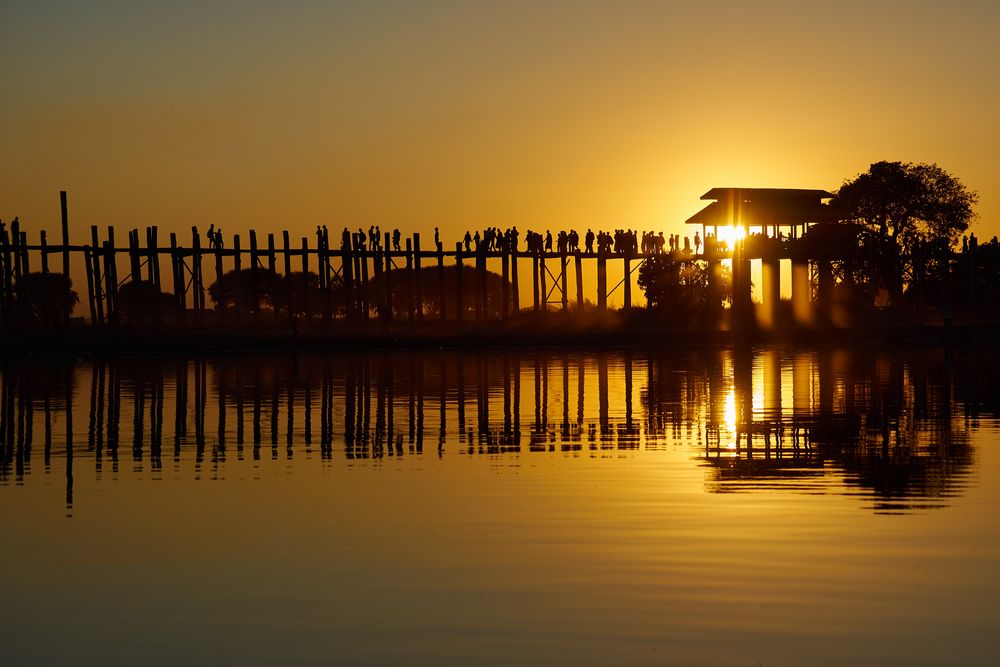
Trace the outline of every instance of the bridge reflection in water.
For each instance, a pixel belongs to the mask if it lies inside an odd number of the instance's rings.
[[[707,472],[706,488],[713,492],[768,490],[857,493],[869,496],[879,512],[944,505],[965,486],[973,458],[970,434],[980,416],[997,416],[1000,404],[996,355],[920,349],[894,354],[872,350],[803,349],[705,350],[509,351],[483,353],[309,354],[256,357],[118,359],[64,366],[7,363],[3,366],[0,418],[0,483],[28,483],[39,443],[45,475],[65,467],[67,508],[73,508],[73,475],[90,466],[98,478],[129,460],[133,470],[161,477],[166,463],[179,472],[191,460],[195,476],[218,470],[229,460],[341,458],[354,462],[404,456],[442,456],[447,452],[496,457],[552,452],[574,455],[622,455],[684,445]]]

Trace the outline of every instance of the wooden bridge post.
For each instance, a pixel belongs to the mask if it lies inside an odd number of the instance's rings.
[[[70,275],[70,242],[68,220],[68,212],[67,191],[60,191],[61,224],[62,230],[62,237],[63,273],[68,279]],[[69,311],[67,311],[66,316],[67,322],[69,317]]]
[[[368,320],[370,316],[371,304],[371,296],[369,292],[368,250],[361,250],[359,253],[361,284],[361,291],[360,289],[362,318],[364,320]]]
[[[540,305],[543,312],[547,311],[548,302],[547,275],[545,260],[545,254],[541,253],[539,259],[540,292],[541,300]]]
[[[574,257],[575,269],[576,295],[576,310],[582,312],[584,305],[583,277],[582,272],[582,258],[581,251],[577,250]]]
[[[539,269],[539,257],[537,253],[532,254],[533,278],[533,309],[536,314],[540,311],[539,278],[540,278]]]
[[[476,249],[475,258],[474,305],[475,303],[475,317],[476,321],[486,321],[486,305],[483,298],[485,290],[485,251],[484,244]]]
[[[301,239],[301,253],[302,251],[301,264],[303,277],[302,290],[303,309],[304,317],[307,322],[312,320],[312,314],[310,305],[309,280],[308,238],[304,235]],[[349,258],[345,254],[344,270],[344,288],[347,295],[351,294],[351,287],[349,279],[351,274]],[[348,295],[347,307],[349,313],[350,311],[350,302]]]
[[[560,258],[561,270],[561,289],[562,293],[561,306],[564,313],[568,310],[568,260],[567,251],[564,243],[564,248],[562,249]]]
[[[195,303],[196,310],[196,320],[199,325],[204,325],[204,316],[205,302],[202,267],[202,255],[200,243],[200,236],[196,227],[192,227],[192,249],[193,299]]]
[[[422,263],[421,260],[421,239],[419,233],[413,233],[413,271],[414,269],[413,283],[415,290],[415,315],[417,321],[422,321],[423,317]]]
[[[374,246],[370,251],[372,258],[372,282],[376,288],[374,296],[375,303],[376,319],[381,320],[386,320],[385,307],[385,302],[386,292],[385,285],[387,278],[383,272],[384,267],[382,253]]]
[[[249,236],[250,267],[251,271],[249,276],[250,286],[250,297],[252,301],[253,313],[253,317],[254,321],[259,320],[260,306],[259,279],[258,273],[259,265],[258,247],[256,233],[255,229],[249,229]]]
[[[47,276],[49,272],[48,259],[47,236],[46,230],[40,230],[40,260],[42,273]]]
[[[505,243],[501,251],[501,267],[502,285],[501,308],[501,315],[502,319],[507,319],[510,314],[509,310],[510,302],[509,268],[509,254]]]
[[[161,282],[160,261],[158,243],[158,226],[152,226],[150,232],[150,241],[151,245],[150,252],[150,260],[152,268],[152,280],[157,290],[161,290]]]
[[[175,304],[177,315],[177,324],[183,326],[186,322],[186,303],[184,265],[177,244],[177,237],[175,232],[171,232],[169,237],[171,262],[173,279],[173,286],[175,298]],[[216,272],[218,276],[219,271],[218,267],[219,255],[216,251],[217,265]]]
[[[630,311],[632,306],[631,295],[631,248],[626,248],[623,259],[623,287],[624,309],[627,313]]]
[[[519,290],[518,267],[518,251],[516,246],[510,249],[511,288],[512,290],[512,311],[516,316],[520,311]]]
[[[607,253],[605,247],[600,247],[598,251],[597,262],[597,300],[598,310],[603,311],[607,311]]]
[[[812,303],[808,261],[798,257],[794,257],[791,262],[792,280],[792,303],[794,318],[801,323],[807,322],[811,319]]]
[[[11,262],[10,246],[8,240],[8,234],[5,229],[0,232],[0,260],[2,260],[2,276],[0,276],[0,295],[2,295],[2,307],[3,319],[5,324],[9,323],[10,311],[10,307],[12,303],[12,284],[13,280]]]
[[[19,248],[21,257],[22,275],[26,276],[31,273],[28,249],[27,232],[19,232]]]
[[[97,324],[103,326],[105,322],[105,294],[102,281],[100,262],[100,258],[102,250],[96,225],[91,225],[91,245],[90,262],[92,266],[92,271],[96,304],[97,318]],[[46,265],[43,269],[48,270]]]
[[[285,287],[285,294],[287,313],[290,320],[294,319],[292,299],[292,286],[291,277],[292,271],[291,266],[290,243],[290,236],[288,230],[282,230],[282,239],[283,268]]]
[[[108,225],[107,236],[104,273],[105,277],[105,291],[108,304],[108,323],[116,327],[120,322],[118,296],[117,288],[119,283],[117,269],[117,253],[115,245],[115,231],[113,226]]]
[[[763,317],[764,322],[769,325],[775,325],[780,303],[780,260],[776,257],[764,257],[762,261],[762,295]]]
[[[412,239],[407,238],[405,250],[406,252],[406,302],[407,318],[411,326],[415,320],[414,305],[414,288],[413,261],[414,257],[412,243]]]
[[[392,321],[393,317],[393,305],[392,282],[393,277],[391,273],[392,267],[392,260],[390,252],[391,248],[390,244],[391,236],[389,232],[385,232],[384,237],[384,254],[385,270],[383,278],[384,286],[384,312],[383,316],[386,321]]]
[[[462,245],[459,241],[456,245],[455,265],[456,269],[456,321],[460,323],[463,319],[463,312],[464,308],[463,299],[463,266]]]
[[[242,284],[242,256],[240,234],[234,234],[233,248],[234,252],[234,273],[233,284],[235,312],[235,319],[240,320],[243,310]]]
[[[97,322],[95,283],[93,271],[93,252],[90,248],[85,247],[83,252],[87,285],[88,301],[91,325],[95,326]],[[42,254],[42,270],[43,274],[48,275],[46,244],[46,236],[44,230],[41,235]]]
[[[446,320],[445,299],[445,288],[444,259],[443,244],[437,243],[438,290],[439,318],[442,322]]]
[[[139,251],[138,234],[138,229],[129,230],[129,247],[130,269],[130,282],[141,282],[141,267]]]
[[[271,280],[276,279],[276,261],[275,238],[273,233],[269,233],[267,239],[268,270],[271,275]],[[280,309],[273,302],[275,295],[272,295],[272,305],[275,322],[280,320]],[[289,312],[290,310],[290,302],[289,305]],[[285,275],[287,276],[287,271]]]

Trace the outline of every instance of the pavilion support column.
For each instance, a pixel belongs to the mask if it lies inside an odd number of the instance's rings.
[[[792,305],[794,318],[800,324],[810,322],[812,311],[808,263],[805,259],[793,258],[791,266],[792,276]]]
[[[733,256],[733,308],[737,323],[742,325],[750,322],[752,314],[751,281],[750,276],[750,261],[746,254],[743,241],[738,241],[735,245]]]
[[[763,319],[767,325],[775,325],[780,302],[780,259],[775,258],[763,258],[762,263],[762,285]]]

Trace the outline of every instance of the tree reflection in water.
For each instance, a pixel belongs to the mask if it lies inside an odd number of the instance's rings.
[[[707,468],[707,491],[724,493],[768,490],[864,493],[878,512],[942,506],[963,488],[974,463],[970,435],[980,416],[998,415],[997,356],[985,352],[920,349],[892,353],[873,349],[693,348],[680,350],[510,351],[482,353],[422,352],[389,354],[242,356],[102,360],[65,366],[7,362],[2,368],[0,408],[0,483],[25,483],[31,478],[34,441],[42,439],[44,473],[52,472],[53,458],[65,464],[67,509],[72,510],[74,466],[91,465],[98,480],[109,469],[115,476],[124,458],[135,470],[159,478],[166,458],[178,465],[192,460],[194,475],[217,475],[227,460],[313,458],[317,443],[320,460],[364,461],[423,454],[427,444],[438,457],[451,450],[470,455],[525,457],[548,451],[574,455],[628,454],[682,444]],[[128,453],[118,451],[123,440],[132,445]]]

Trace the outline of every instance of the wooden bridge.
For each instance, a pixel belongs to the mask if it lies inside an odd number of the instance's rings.
[[[508,318],[523,311],[519,274],[530,263],[531,281],[530,311],[537,313],[551,309],[571,312],[585,307],[584,262],[596,264],[594,291],[597,311],[607,311],[609,298],[620,290],[623,311],[633,308],[633,275],[654,253],[596,251],[529,252],[507,247],[497,250],[464,246],[423,248],[419,233],[406,238],[396,249],[388,232],[379,248],[367,248],[355,234],[339,247],[332,247],[326,229],[318,229],[312,244],[306,235],[294,240],[288,230],[259,239],[255,230],[206,247],[199,229],[192,227],[188,246],[173,232],[164,242],[156,226],[130,230],[122,240],[111,225],[102,232],[94,225],[84,243],[70,240],[66,192],[61,192],[61,243],[52,245],[43,229],[34,243],[16,221],[0,233],[0,301],[4,325],[17,321],[13,311],[23,279],[34,270],[48,276],[52,257],[61,258],[61,274],[68,276],[82,264],[86,278],[86,306],[90,322],[100,327],[122,323],[120,292],[128,283],[146,283],[171,302],[174,324],[202,326],[207,322],[206,286],[235,270],[235,312],[238,320],[246,300],[260,298],[251,285],[241,285],[241,270],[252,268],[287,277],[299,272],[315,276],[315,294],[308,294],[310,282],[305,280],[300,314],[307,320],[390,321],[399,316],[411,323],[424,320],[477,321]],[[822,191],[755,191],[716,189],[706,194],[707,198],[729,199],[727,204],[717,201],[686,222],[699,225],[706,240],[702,252],[673,250],[670,255],[679,262],[705,262],[709,272],[709,303],[721,303],[721,262],[732,262],[732,308],[736,317],[752,317],[750,261],[760,259],[762,312],[773,315],[780,301],[781,260],[790,260],[793,311],[797,320],[806,321],[826,301],[835,282],[834,267],[872,259],[859,243],[837,243],[808,236],[809,220],[823,222]],[[732,250],[706,234],[710,226],[718,233],[721,224],[744,230],[745,236],[734,241]],[[498,295],[487,289],[488,262],[499,263],[503,288]],[[609,289],[608,263],[621,262],[621,279]],[[774,209],[775,193],[784,193],[795,205]],[[437,313],[426,313],[424,297],[437,297]],[[445,282],[446,269],[455,273],[452,284]],[[750,204],[760,198],[755,220]],[[286,281],[287,299],[291,303],[291,281]],[[274,318],[290,317],[276,308]],[[762,233],[748,235],[754,224]],[[570,285],[570,265],[575,278]],[[471,296],[466,283],[472,281]]]

